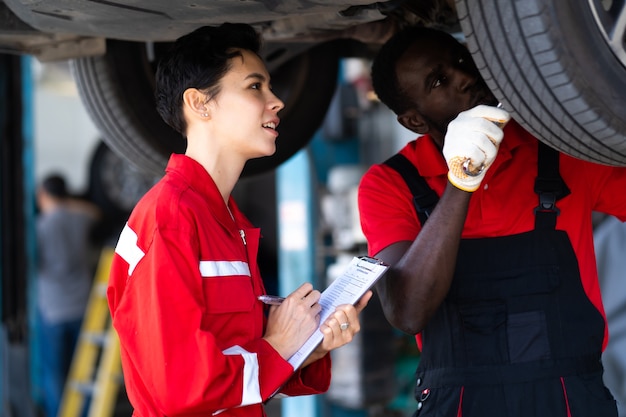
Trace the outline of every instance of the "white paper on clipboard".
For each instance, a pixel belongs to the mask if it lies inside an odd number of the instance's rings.
[[[324,323],[327,318],[334,312],[337,306],[344,304],[355,304],[376,282],[385,273],[389,266],[381,261],[372,257],[363,256],[359,257],[354,257],[343,273],[333,281],[321,295],[319,303],[322,307],[320,315],[320,324]],[[303,345],[288,361],[296,370],[313,351],[323,339],[323,333],[318,328]]]

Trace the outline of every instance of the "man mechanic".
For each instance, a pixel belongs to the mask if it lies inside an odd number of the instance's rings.
[[[617,416],[615,400],[602,381],[601,353],[608,339],[593,250],[591,213],[595,210],[626,220],[626,168],[602,166],[561,154],[536,139],[502,109],[480,75],[467,49],[448,33],[413,26],[399,32],[382,47],[372,66],[372,84],[381,101],[391,109],[403,126],[421,136],[407,144],[386,162],[370,167],[359,185],[359,206],[362,228],[367,238],[369,254],[393,265],[376,287],[389,323],[408,334],[415,334],[421,355],[416,377],[417,416],[559,416]],[[502,128],[494,122],[509,122]]]

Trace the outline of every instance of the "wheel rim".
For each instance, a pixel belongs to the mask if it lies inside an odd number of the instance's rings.
[[[589,0],[589,5],[597,25],[603,37],[612,51],[616,56],[624,67],[626,67],[626,0]]]

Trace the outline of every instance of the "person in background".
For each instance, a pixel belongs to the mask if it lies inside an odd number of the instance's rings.
[[[330,351],[349,342],[360,329],[358,315],[373,294],[370,290],[355,306],[342,304],[324,323],[320,323],[320,293],[308,282],[298,288],[279,305],[269,307],[257,299],[265,292],[257,261],[260,233],[238,208],[231,195],[247,160],[274,154],[283,102],[271,91],[270,76],[259,54],[260,37],[250,25],[227,23],[217,27],[202,27],[178,39],[159,63],[156,75],[156,107],[163,119],[187,140],[185,153],[171,155],[164,177],[138,202],[120,235],[115,251],[107,294],[114,325],[120,337],[122,364],[127,393],[137,417],[194,415],[265,416],[263,404],[276,394],[293,396],[322,393],[328,389],[330,381]],[[320,325],[324,339],[298,370],[293,368],[288,360]]]
[[[614,217],[608,215],[594,228],[594,245],[596,256],[600,286],[608,324],[610,338],[602,357],[605,370],[604,381],[617,400],[618,411],[619,417],[626,417],[626,277],[626,228],[626,224]]]
[[[37,299],[38,321],[37,325],[40,349],[42,404],[45,417],[56,417],[90,292],[95,267],[94,256],[96,245],[92,238],[92,230],[101,216],[99,209],[90,202],[70,196],[67,189],[65,178],[59,174],[50,174],[43,179],[36,191],[36,200],[39,212],[36,222],[37,248]]]
[[[615,400],[603,384],[602,351],[607,342],[607,330],[593,250],[592,211],[606,212],[626,221],[626,169],[593,164],[562,154],[532,136],[503,109],[481,76],[467,48],[447,32],[412,26],[399,32],[382,47],[372,66],[373,86],[381,101],[395,113],[400,124],[419,135],[388,160],[372,166],[361,180],[359,191],[360,218],[370,254],[392,265],[376,287],[386,316],[392,325],[416,337],[421,354],[416,376],[416,416],[460,417],[515,416],[617,416]]]

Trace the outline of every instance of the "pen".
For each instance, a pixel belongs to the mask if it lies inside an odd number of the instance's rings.
[[[280,296],[270,295],[261,295],[259,296],[258,297],[258,301],[259,300],[265,304],[270,305],[279,305],[283,302],[285,298]]]

